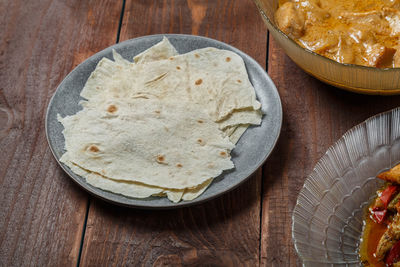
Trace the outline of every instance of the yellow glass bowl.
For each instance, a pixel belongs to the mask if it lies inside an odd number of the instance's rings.
[[[363,94],[370,94],[389,95],[400,94],[400,68],[392,68],[382,69],[351,64],[342,64],[317,54],[299,45],[291,39],[276,26],[274,18],[274,14],[278,7],[278,0],[253,0],[256,4],[267,27],[273,37],[284,50],[287,55],[301,68],[306,72],[320,80],[336,87]]]

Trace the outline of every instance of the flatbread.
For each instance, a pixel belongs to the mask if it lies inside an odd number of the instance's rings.
[[[251,124],[243,124],[241,125],[236,125],[238,126],[234,127],[234,130],[229,136],[230,141],[235,144],[237,143],[243,134],[247,129],[250,125]]]
[[[184,103],[197,108],[208,114],[220,130],[220,137],[227,136],[232,143],[224,145],[228,154],[240,137],[250,124],[260,124],[262,115],[259,102],[255,98],[254,89],[249,82],[243,61],[239,56],[232,52],[213,48],[200,49],[184,55],[180,55],[165,36],[161,42],[139,54],[134,58],[135,64],[128,61],[113,50],[114,61],[104,58],[99,63],[89,78],[81,94],[87,101],[81,101],[82,105],[88,114],[79,116],[85,117],[92,122],[83,127],[82,122],[75,125],[81,130],[92,123],[96,116],[92,114],[103,104],[109,107],[118,103],[118,108],[125,105],[127,99],[131,106],[136,102],[149,104],[159,101],[171,103]],[[96,171],[86,169],[69,159],[76,151],[72,153],[70,148],[60,159],[75,172],[85,178],[88,183],[104,190],[131,197],[140,198],[146,198],[150,196],[166,196],[172,201],[191,200],[202,194],[211,183],[213,179],[204,177],[199,181],[180,189],[172,188],[166,188],[137,181],[136,177],[120,180],[109,177],[108,169],[104,176],[106,170],[97,168]],[[100,109],[102,121],[113,120],[121,116]],[[68,132],[68,123],[77,119],[59,118],[63,125],[67,127],[64,133]],[[98,127],[98,121],[94,120],[94,127]],[[145,111],[138,116],[147,116]],[[92,110],[91,116],[87,110]],[[90,132],[96,136],[95,131]]]
[[[112,100],[97,104],[96,109],[86,108],[74,115],[59,119],[64,126],[64,130],[66,154],[73,163],[85,169],[116,180],[133,181],[155,186],[174,189],[182,189],[195,187],[212,177],[218,177],[223,171],[234,167],[229,155],[234,146],[227,137],[223,137],[216,123],[199,107],[190,103],[173,103],[152,99],[135,99],[131,102]]]
[[[157,61],[170,58],[170,57],[175,56],[179,54],[166,37],[163,37],[163,40],[157,44],[144,51],[133,58],[134,62],[138,64],[142,64],[150,62]]]
[[[129,67],[121,68],[120,64],[113,64],[107,59],[101,60],[98,66],[101,70],[93,72],[80,95],[94,104],[102,99],[119,98],[127,99],[138,98],[156,98],[168,101],[170,99],[196,103],[202,106],[209,114],[214,121],[220,121],[225,119],[236,110],[250,109],[259,110],[261,105],[256,99],[254,90],[248,78],[242,58],[233,52],[214,48],[204,48],[182,55],[175,56],[168,59],[144,64],[130,64]]]
[[[207,181],[193,189],[173,190],[152,186],[147,185],[135,182],[131,182],[114,180],[93,172],[83,169],[77,165],[74,164],[64,156],[63,162],[75,173],[85,178],[88,184],[92,185],[103,190],[119,194],[130,197],[137,198],[147,198],[151,196],[167,196],[169,200],[176,203],[180,201],[183,197],[184,200],[191,200],[197,197],[206,190],[206,188],[211,184],[212,179],[207,180]]]
[[[223,130],[228,127],[231,127],[236,125],[247,124],[259,125],[261,123],[262,115],[261,111],[248,108],[249,109],[244,109],[235,111],[229,115],[226,119],[223,120],[218,122],[219,126],[219,128]]]
[[[73,172],[85,178],[87,183],[104,190],[124,195],[129,197],[140,198],[145,198],[149,197],[153,195],[164,193],[164,189],[162,188],[149,186],[135,182],[119,181],[108,178],[97,173],[92,172],[84,169],[73,163],[64,156],[61,161],[68,166]]]
[[[207,180],[202,184],[195,188],[191,189],[185,189],[183,196],[182,194],[182,199],[186,201],[192,200],[196,198],[202,194],[208,187],[211,183],[212,183],[213,179],[208,179],[210,180]]]

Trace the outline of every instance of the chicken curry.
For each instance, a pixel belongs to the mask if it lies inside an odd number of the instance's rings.
[[[278,27],[286,34],[302,46],[319,54],[341,63],[354,64],[382,68],[400,67],[400,0],[288,0],[280,0],[280,5],[275,14],[275,20]]]
[[[365,217],[363,234],[360,247],[360,258],[364,266],[400,266],[400,165],[386,172],[379,174],[378,178],[388,181],[383,188],[377,191],[377,195],[369,207]]]

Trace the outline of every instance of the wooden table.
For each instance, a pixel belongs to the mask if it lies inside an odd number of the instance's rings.
[[[269,36],[252,0],[100,0],[29,0],[0,1],[0,194],[0,266],[159,266],[163,265],[234,266],[291,266],[300,264],[291,240],[291,214],[299,191],[314,165],[330,146],[350,128],[376,113],[385,111],[400,105],[400,97],[365,96],[342,91],[324,84],[304,73],[290,60]],[[201,205],[176,210],[160,211],[136,210],[115,206],[94,198],[74,184],[57,164],[50,151],[45,137],[44,124],[46,108],[58,84],[75,66],[94,53],[123,40],[156,33],[181,33],[207,36],[233,45],[253,57],[266,69],[278,88],[283,104],[284,120],[280,139],[273,153],[263,166],[244,184],[230,193]]]

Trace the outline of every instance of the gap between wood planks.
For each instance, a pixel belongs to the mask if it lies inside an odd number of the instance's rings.
[[[92,196],[89,195],[87,204],[83,227],[80,245],[78,257],[76,266],[79,267],[81,262],[82,250],[83,248],[86,231],[88,217],[89,213],[90,205],[91,201],[90,201]],[[126,2],[126,0],[122,0],[122,4],[120,16],[117,33],[116,40],[116,44],[119,43],[121,30],[122,26]]]
[[[262,246],[261,241],[262,243],[263,221],[263,205],[264,185],[264,177],[266,176],[265,163],[264,163],[261,168],[262,168],[261,173],[261,180],[260,201],[259,222],[259,264],[257,265],[261,266],[262,258]],[[266,39],[266,53],[265,70],[268,74],[269,46],[270,34],[268,30],[267,32]]]

